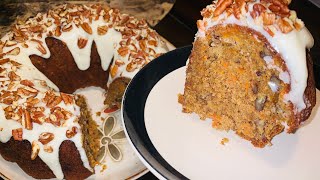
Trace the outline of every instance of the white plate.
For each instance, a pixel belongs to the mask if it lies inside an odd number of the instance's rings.
[[[320,180],[320,158],[319,154],[320,150],[320,93],[317,89],[317,104],[314,108],[311,116],[304,126],[294,134],[281,133],[272,140],[273,145],[262,148],[255,148],[250,142],[239,137],[232,132],[218,131],[211,127],[211,120],[200,120],[197,115],[182,113],[182,107],[178,102],[178,94],[183,92],[185,77],[185,66],[171,72],[161,69],[167,74],[157,82],[151,82],[152,86],[147,88],[135,87],[140,84],[133,81],[129,84],[124,101],[123,114],[123,120],[125,124],[127,133],[130,138],[132,144],[139,156],[151,171],[160,178],[175,178],[232,180],[236,179],[257,180],[283,179],[298,180]],[[141,116],[132,115],[132,107],[128,106],[126,99],[131,99],[131,91],[143,90],[143,93],[137,93],[136,96],[141,96],[145,104],[144,109],[142,113],[144,117],[143,121],[147,135],[140,129],[130,123],[142,123]],[[144,69],[143,74],[137,74],[136,79],[140,79],[144,76],[151,76],[154,66],[149,66]],[[225,146],[220,143],[223,138],[228,138],[230,141]],[[160,58],[155,61],[165,61]],[[184,176],[178,178],[179,173]],[[151,80],[156,81],[158,77]],[[149,138],[152,143],[148,143]],[[139,108],[134,111],[140,111]],[[149,88],[151,91],[148,95]]]

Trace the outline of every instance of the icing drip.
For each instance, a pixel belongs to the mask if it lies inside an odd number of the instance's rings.
[[[205,32],[212,27],[219,24],[234,24],[242,26],[246,26],[264,35],[272,46],[282,57],[285,62],[289,72],[283,72],[280,68],[275,66],[272,60],[267,60],[266,62],[269,68],[273,68],[279,70],[280,74],[280,79],[286,83],[290,83],[291,89],[289,93],[284,96],[284,101],[288,102],[289,101],[294,105],[296,114],[307,107],[304,101],[304,92],[307,85],[308,72],[306,62],[306,48],[310,49],[313,46],[314,42],[313,38],[309,31],[303,25],[302,21],[296,18],[294,11],[290,11],[290,18],[284,18],[284,20],[292,25],[291,19],[295,19],[294,21],[302,24],[302,28],[300,29],[293,28],[290,32],[286,33],[281,32],[275,24],[266,26],[264,24],[262,16],[253,18],[251,14],[254,11],[253,6],[256,4],[260,4],[260,0],[255,0],[257,1],[247,3],[248,12],[245,9],[245,5],[241,10],[241,14],[239,19],[225,11],[218,16],[214,17],[212,16],[203,18],[203,20],[198,22],[198,31],[195,38],[200,38],[205,36]],[[205,10],[213,13],[216,8],[216,4],[208,5]],[[267,7],[266,12],[269,13],[273,13]]]
[[[156,57],[163,53],[167,52],[167,48],[155,31],[150,29],[144,21],[136,19],[128,15],[120,14],[118,10],[110,9],[96,5],[89,6],[81,5],[61,5],[45,14],[39,14],[35,17],[30,19],[24,24],[15,26],[12,31],[2,38],[0,42],[0,61],[5,61],[6,57],[10,60],[1,64],[0,68],[6,69],[0,73],[0,77],[1,89],[8,89],[10,92],[17,91],[17,88],[25,88],[24,85],[19,84],[19,80],[29,80],[34,83],[34,89],[37,89],[38,94],[34,97],[42,100],[45,96],[47,91],[54,89],[53,93],[59,97],[58,87],[53,83],[34,66],[29,57],[31,55],[37,55],[45,58],[49,58],[51,54],[45,42],[46,37],[53,37],[64,42],[70,51],[79,69],[84,70],[88,69],[90,65],[90,58],[92,43],[96,43],[98,53],[101,60],[101,67],[106,71],[111,65],[111,72],[105,76],[109,76],[108,85],[115,79],[119,77],[125,77],[132,78],[140,68]],[[37,142],[40,150],[38,155],[49,167],[58,179],[63,179],[63,174],[58,156],[60,144],[65,140],[70,140],[74,142],[80,154],[82,160],[85,167],[91,170],[88,159],[82,146],[82,134],[80,129],[76,135],[71,138],[66,138],[66,131],[73,127],[81,128],[76,120],[80,113],[79,107],[75,104],[67,104],[62,102],[55,106],[66,110],[72,115],[60,126],[45,122],[42,124],[33,123],[33,128],[29,130],[24,124],[11,117],[7,117],[5,110],[9,105],[5,103],[0,103],[0,141],[4,143],[8,141],[12,136],[12,130],[23,128],[23,134],[22,139],[31,142]],[[38,142],[39,135],[45,132],[50,132],[54,134],[54,139],[47,144],[51,146],[53,151],[49,153],[43,150],[45,148],[43,144]],[[36,106],[44,107],[44,112],[45,117],[49,117],[53,108],[48,108],[43,101],[39,101]],[[28,100],[28,96],[23,96],[22,99],[13,102],[14,106],[26,108],[25,104]],[[9,87],[11,82],[16,82],[14,88]],[[16,75],[15,79],[9,75],[12,71]],[[11,52],[9,51],[19,49],[19,52]],[[47,86],[43,86],[42,82],[46,82]],[[13,61],[20,65],[14,65]]]

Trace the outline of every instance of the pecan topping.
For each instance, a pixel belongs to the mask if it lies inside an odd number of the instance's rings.
[[[54,139],[54,134],[49,132],[44,132],[40,134],[38,141],[42,143],[43,145],[47,144]]]
[[[37,48],[42,54],[46,54],[47,52],[43,45],[40,43],[39,44],[37,47]]]
[[[115,64],[119,66],[126,64],[121,60],[117,59],[116,61],[115,59]]]
[[[35,158],[37,157],[40,150],[40,148],[37,142],[38,141],[33,141],[32,143],[32,147],[31,160],[37,159]]]
[[[231,0],[218,0],[216,9],[214,10],[213,15],[214,17],[218,16],[222,13],[223,13],[225,9],[231,5],[233,1]]]
[[[9,79],[12,81],[20,81],[21,80],[20,76],[15,73],[16,72],[10,71],[8,74]]]
[[[110,74],[113,79],[116,75],[118,71],[118,65],[115,64],[111,69]]]
[[[72,30],[73,28],[72,24],[70,24],[68,25],[63,27],[62,30],[64,32],[68,32]]]
[[[47,102],[46,106],[50,108],[54,107],[59,104],[62,100],[63,99],[59,96],[54,96],[56,97],[52,98],[52,100],[48,102]]]
[[[122,56],[126,56],[129,52],[129,48],[127,47],[120,47],[118,50],[119,55]]]
[[[53,150],[52,146],[44,145],[44,151],[48,153],[52,153],[53,151]]]
[[[281,31],[282,32],[286,34],[292,31],[293,29],[293,28],[290,24],[290,23],[285,20],[282,18],[283,19],[279,19],[277,22],[277,24],[279,28]]]
[[[71,95],[67,94],[61,92],[60,94],[63,101],[66,105],[71,104],[73,104],[73,97]]]
[[[22,139],[23,133],[23,129],[21,128],[17,128],[19,129],[13,129],[12,131],[12,135],[14,139],[15,140],[20,141],[24,140]]]
[[[99,35],[105,35],[108,31],[108,26],[104,25],[105,26],[99,26],[97,29],[98,36]]]
[[[32,120],[31,119],[30,112],[28,110],[24,110],[23,115],[24,115],[24,119],[22,119],[22,126],[27,129],[30,130],[34,129],[33,128]]]
[[[137,67],[137,64],[133,62],[131,62],[126,66],[126,70],[129,72],[133,72]]]
[[[45,116],[43,112],[39,111],[33,111],[35,112],[31,112],[31,117],[32,121],[39,124],[43,124],[43,123],[45,120],[44,116],[45,118]]]
[[[89,40],[80,37],[78,40],[77,44],[80,49],[83,49],[86,45],[88,41]]]
[[[19,47],[15,47],[15,48],[7,52],[6,55],[11,55],[15,56],[19,54],[20,52],[20,48]]]
[[[66,137],[70,139],[71,138],[73,137],[77,134],[78,128],[74,126],[70,129],[72,130],[67,130],[66,133]]]
[[[264,12],[263,14],[262,12],[263,24],[266,25],[271,25],[275,23],[276,19],[276,15],[272,13],[270,13]]]
[[[84,31],[88,33],[88,34],[92,34],[92,30],[89,24],[85,22],[81,24],[80,25]]]

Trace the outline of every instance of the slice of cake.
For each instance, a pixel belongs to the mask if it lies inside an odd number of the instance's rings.
[[[218,130],[234,131],[240,136],[250,141],[255,147],[263,147],[271,142],[272,138],[286,129],[288,133],[293,133],[299,128],[300,124],[308,118],[315,103],[315,90],[311,58],[307,50],[313,46],[313,39],[301,20],[297,18],[296,13],[288,9],[287,1],[275,0],[238,1],[234,0],[218,0],[207,6],[201,13],[204,19],[197,22],[198,29],[186,73],[186,81],[183,95],[179,97],[179,101],[183,106],[183,112],[190,113],[195,112],[203,119],[208,118],[212,119],[212,126]]]

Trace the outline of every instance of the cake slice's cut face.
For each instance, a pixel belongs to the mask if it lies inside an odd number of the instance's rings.
[[[290,90],[290,86],[284,82],[289,78],[284,62],[263,36],[257,32],[245,27],[234,25],[219,25],[213,27],[207,31],[205,37],[198,37],[195,42],[188,67],[184,95],[180,97],[180,101],[183,105],[183,111],[189,113],[194,112],[198,114],[202,119],[209,118],[213,120],[212,127],[222,130],[232,130],[242,137],[251,141],[255,147],[263,147],[269,143],[274,136],[282,132],[285,128],[284,124],[294,117],[290,113],[293,106],[283,101],[283,96]]]

